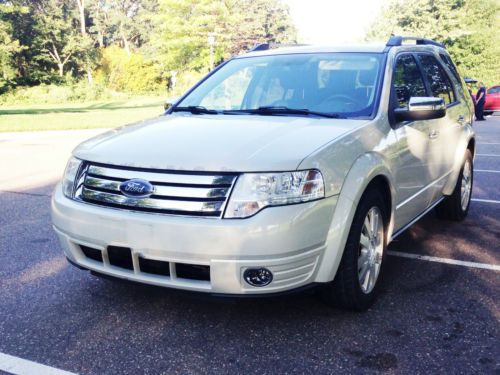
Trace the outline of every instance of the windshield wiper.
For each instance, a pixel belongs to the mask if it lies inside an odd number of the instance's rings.
[[[172,112],[189,112],[193,114],[218,114],[220,113],[216,110],[208,109],[206,107],[200,106],[180,106],[172,108]]]
[[[329,113],[313,111],[307,109],[303,109],[291,108],[284,106],[263,106],[255,109],[231,110],[223,111],[224,114],[239,113],[244,113],[266,115],[299,115],[314,116],[330,118],[345,118],[340,115],[335,113]]]

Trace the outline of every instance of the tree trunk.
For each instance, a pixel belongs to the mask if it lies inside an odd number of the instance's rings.
[[[63,68],[64,70],[64,64],[60,63],[56,64],[58,65],[59,71],[59,76],[62,77],[63,77],[64,73]]]
[[[81,34],[85,39],[86,34],[86,30],[85,9],[85,0],[76,0],[78,6],[80,18],[80,21]],[[93,80],[91,68],[87,66],[86,72],[89,85],[93,85]]]
[[[131,52],[129,42],[124,32],[122,23],[120,23],[120,27],[119,27],[121,39],[122,39],[123,47],[129,56]]]
[[[93,79],[92,72],[90,68],[87,68],[87,77],[89,85],[92,85],[93,83]]]
[[[78,6],[80,18],[80,23],[82,37],[86,35],[86,29],[85,10],[85,0],[76,0]]]
[[[103,48],[104,46],[104,37],[102,32],[98,32],[98,36],[97,40],[100,48]]]
[[[130,55],[131,52],[130,49],[129,43],[125,36],[122,37],[123,43],[124,48],[128,55]]]

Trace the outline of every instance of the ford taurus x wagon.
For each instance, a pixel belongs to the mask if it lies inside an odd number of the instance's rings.
[[[68,260],[76,266],[101,274],[154,285],[223,295],[260,295],[289,291],[320,284],[321,295],[330,303],[357,310],[367,309],[376,297],[387,244],[434,207],[440,218],[460,221],[467,215],[472,189],[475,142],[472,127],[472,105],[464,83],[443,46],[433,40],[393,37],[383,46],[321,47],[304,46],[275,49],[260,44],[254,50],[223,63],[177,101],[159,118],[109,131],[78,146],[69,161],[62,181],[56,188],[52,202],[52,221]]]

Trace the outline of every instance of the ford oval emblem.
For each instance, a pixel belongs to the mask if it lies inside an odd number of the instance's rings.
[[[131,179],[121,183],[119,189],[125,196],[133,198],[144,198],[148,197],[154,193],[155,189],[153,185],[147,181],[140,179]]]

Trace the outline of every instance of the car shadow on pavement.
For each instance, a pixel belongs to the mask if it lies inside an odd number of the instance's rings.
[[[318,372],[338,371],[435,372],[447,366],[448,370],[473,369],[491,372],[496,364],[492,354],[498,337],[498,308],[494,297],[499,295],[497,274],[490,271],[391,257],[386,259],[379,301],[366,313],[354,313],[325,305],[310,291],[278,297],[260,298],[224,298],[96,277],[67,264],[51,227],[48,195],[33,196],[28,189],[24,194],[0,192],[0,224],[10,223],[0,234],[0,260],[7,272],[0,272],[0,317],[0,351],[16,353],[20,348],[34,358],[41,354],[82,373],[127,372],[139,368],[155,373],[168,372],[238,372],[306,372],[314,368]],[[472,205],[470,217],[461,224],[437,221],[432,212],[391,245],[393,250],[484,261],[493,256],[487,250],[500,225],[496,214]],[[51,185],[36,189],[50,190]]]

